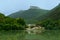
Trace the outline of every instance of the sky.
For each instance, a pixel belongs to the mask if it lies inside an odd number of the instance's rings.
[[[50,10],[56,6],[60,3],[60,0],[0,0],[0,12],[6,15],[8,15],[12,13],[16,12],[20,10],[26,10],[31,6],[36,6],[42,9],[45,9]]]

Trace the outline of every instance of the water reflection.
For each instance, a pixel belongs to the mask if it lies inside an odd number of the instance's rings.
[[[46,30],[46,31],[39,34],[38,33],[34,34],[33,33],[29,34],[25,31],[27,30],[13,30],[11,31],[0,31],[0,40],[60,40],[60,31],[58,30]]]

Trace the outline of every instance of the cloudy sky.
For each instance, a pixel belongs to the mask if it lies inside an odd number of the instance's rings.
[[[4,15],[8,15],[17,11],[22,10],[26,10],[27,9],[31,6],[37,6],[43,9],[45,9],[49,10],[53,8],[59,4],[60,2],[60,0],[0,0],[0,12],[6,14]]]

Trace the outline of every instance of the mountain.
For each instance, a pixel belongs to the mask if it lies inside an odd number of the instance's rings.
[[[50,18],[55,20],[60,19],[60,4],[58,5],[52,9],[50,10],[46,10],[38,8],[40,7],[31,6],[28,10],[20,11],[14,13],[8,16],[15,18],[21,17],[25,19],[27,21],[25,22],[34,23],[38,21],[43,20]]]
[[[14,18],[19,18],[20,17],[25,19],[27,23],[32,23],[37,21],[37,19],[35,19],[43,15],[48,14],[46,13],[50,10],[39,9],[41,8],[35,6],[31,6],[28,10],[24,10],[13,13],[10,15],[8,16]]]
[[[48,16],[53,19],[60,19],[60,4],[54,8],[50,11]]]
[[[52,19],[56,20],[60,19],[60,4],[58,5],[52,9],[47,13],[47,16],[46,14],[35,19],[41,20],[44,20],[49,18]]]

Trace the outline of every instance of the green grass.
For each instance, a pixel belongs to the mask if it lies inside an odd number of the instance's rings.
[[[46,31],[40,34],[27,34],[24,30],[23,32],[21,31],[0,31],[0,40],[60,40],[60,31],[58,29],[57,31],[53,30],[54,31]]]
[[[0,40],[23,40],[25,37],[25,33],[24,33],[20,31],[0,31]]]

